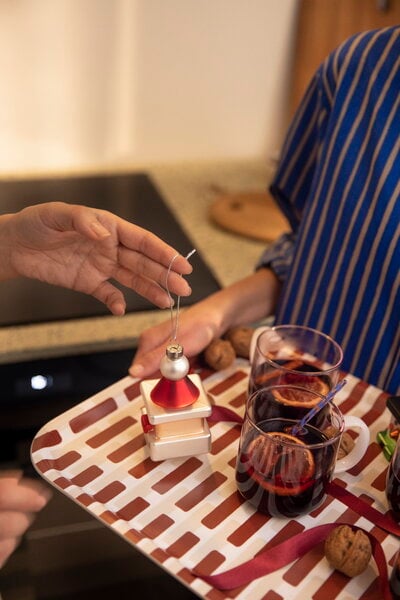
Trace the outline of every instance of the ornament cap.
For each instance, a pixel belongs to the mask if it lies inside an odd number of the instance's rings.
[[[167,346],[166,351],[166,355],[169,359],[173,360],[177,360],[183,356],[183,347],[178,343],[172,343]]]

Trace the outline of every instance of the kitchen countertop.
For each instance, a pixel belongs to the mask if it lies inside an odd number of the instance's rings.
[[[254,240],[223,230],[212,223],[208,217],[209,206],[219,193],[258,192],[265,190],[273,172],[273,166],[261,161],[241,161],[195,163],[151,166],[140,170],[144,170],[152,177],[175,216],[193,243],[193,247],[199,251],[222,287],[226,286],[250,273],[265,246],[265,242]],[[0,364],[48,357],[90,352],[94,350],[131,348],[135,346],[139,335],[144,329],[169,318],[169,313],[161,310],[156,310],[128,314],[122,317],[110,316],[0,328]],[[112,173],[130,172],[139,170],[134,166],[129,168],[112,169]],[[110,174],[109,170],[100,170],[95,174]]]

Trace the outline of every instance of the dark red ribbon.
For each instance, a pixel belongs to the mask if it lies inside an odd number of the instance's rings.
[[[310,550],[318,543],[324,540],[330,531],[341,524],[336,522],[318,526],[304,531],[265,551],[236,567],[221,573],[212,575],[205,575],[195,571],[194,574],[218,589],[227,590],[245,585],[257,578],[270,573],[286,565],[299,558]],[[365,518],[378,527],[390,533],[400,537],[400,526],[393,518],[390,513],[384,515],[363,500],[353,494],[343,487],[332,481],[328,484],[327,493],[340,501],[361,516]],[[370,532],[363,530],[371,542],[373,555],[378,568],[380,584],[384,600],[391,600],[392,596],[389,587],[386,559],[380,543]],[[243,423],[243,419],[229,408],[214,405],[209,420],[213,422],[228,421]],[[351,525],[354,530],[361,528]]]
[[[331,531],[341,524],[337,522],[322,525],[306,530],[263,552],[246,562],[224,572],[208,576],[193,570],[194,575],[202,579],[214,587],[221,590],[230,590],[245,585],[262,576],[267,575],[299,558],[312,549],[317,544],[323,541]],[[372,551],[378,569],[382,598],[386,600],[392,600],[388,579],[386,559],[381,546],[377,539],[370,532],[364,531],[371,541]],[[351,525],[353,530],[362,529]]]
[[[365,518],[378,527],[400,538],[400,527],[399,523],[395,521],[390,512],[385,514],[383,514],[371,506],[366,502],[338,484],[331,480],[327,487],[327,493],[340,501],[351,509],[356,513]]]
[[[229,408],[217,405],[212,405],[212,412],[210,416],[206,419],[211,422],[230,421],[238,423],[243,425],[243,418]]]

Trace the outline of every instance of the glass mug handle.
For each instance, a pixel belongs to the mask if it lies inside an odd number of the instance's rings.
[[[370,441],[370,432],[368,427],[363,420],[357,417],[348,415],[343,415],[345,425],[344,430],[355,428],[359,430],[359,434],[352,450],[344,457],[336,461],[334,472],[335,474],[344,472],[355,466],[361,459],[367,451]]]

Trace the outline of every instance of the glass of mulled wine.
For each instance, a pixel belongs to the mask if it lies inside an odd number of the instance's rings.
[[[250,353],[251,369],[249,381],[249,394],[264,387],[274,385],[296,385],[308,388],[324,395],[338,383],[340,365],[343,358],[342,349],[338,343],[327,335],[319,331],[308,327],[293,325],[278,325],[280,326],[258,328],[253,337]]]
[[[390,462],[386,480],[386,496],[391,510],[396,520],[400,523],[400,445],[400,438],[398,438],[395,451]]]
[[[293,432],[293,426],[299,423],[299,419],[280,416],[271,417],[266,407],[265,396],[266,390],[262,389],[251,395],[247,402],[244,422],[242,427],[236,466],[236,483],[239,493],[259,511],[272,516],[294,517],[311,512],[325,499],[326,488],[334,473],[342,472],[357,464],[368,448],[370,437],[368,426],[360,419],[352,416],[343,416],[338,407],[331,402],[321,411],[314,416],[300,432]],[[336,457],[343,431],[354,427],[360,430],[354,449],[340,461]],[[324,397],[309,389],[292,386],[291,392],[304,395],[307,401],[316,403]],[[267,391],[272,394],[276,387],[272,386]]]

